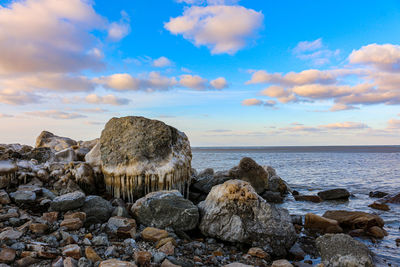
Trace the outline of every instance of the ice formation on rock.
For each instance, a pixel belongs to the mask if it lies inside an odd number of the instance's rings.
[[[8,186],[12,180],[14,180],[16,177],[17,172],[18,168],[17,165],[16,165],[10,161],[6,160],[1,160],[0,163],[0,188],[3,188],[8,187]]]
[[[185,134],[170,126],[162,122],[141,117],[130,116],[121,118],[112,118],[106,125],[101,135],[100,142],[100,148],[101,166],[107,190],[117,198],[121,197],[129,201],[139,198],[150,192],[162,190],[178,190],[184,195],[188,193],[190,179],[191,165],[191,150],[189,141]]]

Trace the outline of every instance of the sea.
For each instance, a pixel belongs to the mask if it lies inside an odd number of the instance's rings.
[[[367,245],[374,253],[377,266],[400,266],[400,247],[396,247],[396,239],[400,237],[400,204],[389,204],[391,211],[380,211],[367,207],[377,199],[368,197],[370,191],[381,191],[389,193],[400,193],[400,146],[288,146],[286,147],[196,147],[192,148],[193,157],[192,162],[192,167],[199,171],[212,167],[216,171],[227,170],[237,165],[243,157],[249,157],[255,160],[258,164],[272,166],[280,177],[286,181],[293,190],[297,190],[302,194],[316,194],[320,191],[335,188],[345,188],[353,194],[348,201],[325,201],[320,203],[302,202],[296,202],[291,195],[287,196],[283,204],[278,205],[287,209],[291,214],[304,215],[310,212],[321,216],[326,210],[339,210],[362,211],[377,214],[385,220],[385,230],[390,234],[381,240],[372,241],[368,238],[357,238]]]

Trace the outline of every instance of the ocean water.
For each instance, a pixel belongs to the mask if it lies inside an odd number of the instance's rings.
[[[361,211],[378,214],[385,220],[385,228],[389,235],[373,244],[369,238],[359,240],[365,243],[375,253],[378,266],[400,266],[400,247],[396,246],[395,238],[400,238],[400,205],[389,204],[391,210],[386,212],[372,209],[367,206],[377,199],[368,197],[369,192],[378,190],[390,193],[400,193],[400,146],[333,146],[331,147],[256,147],[192,148],[193,156],[192,167],[199,171],[212,167],[215,171],[226,170],[236,166],[242,157],[252,157],[259,165],[268,165],[275,168],[278,175],[286,181],[292,189],[296,190],[303,194],[314,194],[322,190],[337,188],[345,188],[353,194],[349,201],[326,201],[321,203],[301,202],[295,201],[292,196],[286,197],[285,201],[281,206],[289,210],[290,214],[305,214],[309,212],[321,215],[328,210],[344,210]]]

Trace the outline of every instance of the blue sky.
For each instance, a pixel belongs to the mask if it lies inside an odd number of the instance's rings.
[[[396,1],[271,1],[204,0],[93,1],[20,0],[16,1],[0,1],[0,79],[0,143],[22,143],[33,144],[36,136],[45,129],[60,135],[86,140],[98,137],[106,122],[113,116],[139,115],[161,120],[185,132],[194,146],[261,145],[328,145],[399,144],[400,126],[400,3]]]

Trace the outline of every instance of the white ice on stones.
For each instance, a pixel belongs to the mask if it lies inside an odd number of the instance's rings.
[[[189,141],[185,134],[162,122],[148,119],[141,117],[126,117],[122,118],[114,118],[107,123],[106,127],[103,131],[99,147],[96,145],[89,155],[91,162],[95,163],[101,162],[101,166],[107,191],[111,193],[117,198],[123,198],[131,202],[135,199],[139,198],[153,191],[168,190],[178,190],[184,195],[188,194],[190,180],[191,164],[191,150]],[[94,149],[99,149],[100,153],[96,152]],[[116,151],[120,152],[118,155]]]
[[[12,162],[7,160],[1,160],[0,163],[0,188],[4,188],[9,186],[10,182],[15,179],[17,174],[18,168],[18,166]]]

